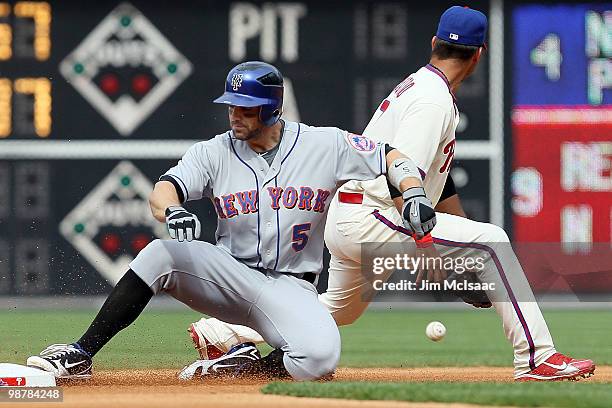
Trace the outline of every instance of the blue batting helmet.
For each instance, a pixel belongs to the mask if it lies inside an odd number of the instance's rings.
[[[282,113],[283,93],[283,77],[279,70],[275,67],[267,63],[256,61],[248,61],[240,64],[233,68],[227,75],[224,94],[213,101],[216,103],[245,107],[261,107],[260,115],[260,119],[265,126],[272,126],[278,121]]]

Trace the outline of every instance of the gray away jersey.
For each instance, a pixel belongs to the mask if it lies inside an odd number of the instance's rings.
[[[299,273],[310,272],[319,273],[322,269],[323,237],[327,208],[337,188],[348,180],[369,180],[386,173],[385,145],[333,127],[314,127],[287,121],[278,151],[271,166],[244,142],[233,138],[231,131],[218,135],[211,140],[200,142],[190,147],[178,164],[166,173],[177,181],[186,200],[197,200],[205,196],[211,199],[217,212],[218,222],[216,233],[217,245],[251,267],[271,269],[281,272]]]

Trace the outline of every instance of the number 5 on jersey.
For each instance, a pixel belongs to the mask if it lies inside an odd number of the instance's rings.
[[[309,237],[306,232],[310,230],[312,224],[308,223],[303,224],[298,224],[293,226],[292,242],[292,248],[297,252],[302,251],[307,244]]]

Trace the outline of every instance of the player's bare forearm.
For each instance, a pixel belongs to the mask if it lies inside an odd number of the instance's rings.
[[[393,199],[394,204],[400,215],[402,214],[402,212],[404,201],[402,197],[401,196]]]
[[[467,218],[467,216],[463,208],[458,194],[455,194],[451,196],[438,203],[435,208],[435,212],[439,212],[454,215],[462,217]]]
[[[181,204],[175,188],[173,184],[167,181],[158,181],[155,185],[153,190],[149,197],[149,202],[152,214],[154,218],[161,222],[166,222],[165,210],[170,206],[182,205]]]
[[[399,182],[399,191],[402,192],[412,187],[422,187],[422,183],[420,178],[416,177],[407,177]],[[391,167],[393,162],[398,159],[405,158],[410,159],[396,149],[390,151],[386,154],[386,158],[387,168]]]

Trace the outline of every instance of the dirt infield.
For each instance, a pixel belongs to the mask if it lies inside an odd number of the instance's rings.
[[[184,408],[202,406],[227,408],[234,407],[288,407],[296,408],[307,407],[405,407],[416,408],[421,407],[434,408],[448,406],[459,408],[469,406],[462,404],[414,403],[365,401],[352,401],[333,399],[316,399],[266,395],[259,393],[264,382],[241,380],[216,380],[183,382],[177,379],[176,370],[135,370],[97,371],[92,380],[62,384],[64,391],[64,402],[60,404],[44,403],[45,407],[95,407],[110,406],[114,408],[129,407],[177,407]],[[396,382],[443,381],[466,382],[491,381],[507,382],[512,381],[512,369],[491,367],[431,367],[424,368],[340,368],[335,377],[335,381],[383,381]],[[596,376],[582,381],[597,382],[612,382],[612,366],[597,367]],[[19,406],[25,408],[31,404],[20,403]],[[40,407],[40,404],[30,405]]]

